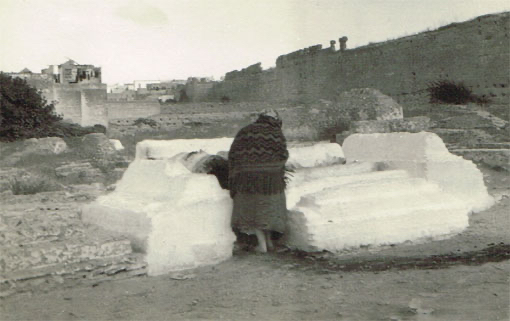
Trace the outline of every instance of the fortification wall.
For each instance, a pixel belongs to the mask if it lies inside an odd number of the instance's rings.
[[[96,124],[100,124],[108,128],[108,110],[103,104],[104,101],[106,101],[106,90],[102,89],[82,89],[80,92],[81,103],[82,119],[82,126],[92,126]]]
[[[190,83],[186,84],[185,88],[187,96],[189,97],[190,101],[195,102],[206,101],[209,94],[215,83],[211,82],[201,82],[195,81]]]
[[[61,114],[64,119],[85,126],[91,126],[97,124],[108,126],[108,114],[102,103],[106,98],[106,84],[89,84],[85,86],[81,85],[53,84],[42,90],[44,97],[50,102],[55,100],[55,110],[57,114]]]
[[[224,81],[216,84],[209,94],[212,101],[225,95],[234,101],[240,101],[307,102],[322,99],[334,100],[338,93],[355,88],[375,88],[397,100],[405,106],[408,101],[426,98],[426,88],[429,83],[441,79],[448,79],[457,82],[464,82],[475,94],[488,97],[495,103],[507,103],[509,98],[510,77],[508,72],[510,57],[509,27],[510,13],[484,16],[470,21],[454,24],[416,35],[344,51],[336,51],[315,46],[279,57],[276,62],[276,68],[263,71],[258,64],[239,71],[227,73]]]

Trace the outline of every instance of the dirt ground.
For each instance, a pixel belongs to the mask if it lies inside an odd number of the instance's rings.
[[[141,277],[62,288],[7,297],[0,300],[0,320],[192,320],[196,319],[217,320],[504,320],[509,320],[510,233],[510,181],[508,173],[483,169],[489,190],[499,201],[492,209],[471,215],[469,228],[461,234],[445,240],[425,241],[420,244],[401,244],[379,248],[362,248],[338,254],[293,252],[281,247],[274,253],[256,254],[251,251],[249,241],[237,246],[233,258],[219,265],[154,277]]]

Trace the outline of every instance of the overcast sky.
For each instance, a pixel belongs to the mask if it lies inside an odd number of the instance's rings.
[[[277,56],[317,44],[328,47],[330,42],[344,36],[348,36],[347,48],[354,48],[372,42],[379,42],[439,27],[454,22],[465,21],[484,14],[510,11],[510,0],[0,0],[0,71],[19,71],[26,67],[36,73],[51,64],[60,64],[70,58],[81,64],[91,64],[102,67],[103,81],[110,84],[146,80],[186,79],[190,76],[219,78],[229,71],[243,68],[260,61],[264,69],[274,66]]]

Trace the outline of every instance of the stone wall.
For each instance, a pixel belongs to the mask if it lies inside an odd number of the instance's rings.
[[[25,79],[29,85],[36,88],[41,91],[43,96],[49,103],[55,102],[55,113],[62,115],[64,119],[84,126],[91,126],[97,124],[108,126],[108,113],[103,103],[106,99],[106,84],[97,83],[75,84],[67,84],[55,83],[52,75],[40,74],[12,74],[13,76]]]
[[[344,51],[335,51],[330,48],[324,49],[319,45],[278,57],[275,68],[263,71],[258,63],[242,70],[227,73],[224,81],[215,85],[210,94],[211,100],[226,96],[235,101],[284,101],[305,102],[320,99],[333,99],[338,93],[355,88],[375,88],[404,104],[408,101],[419,99],[426,99],[426,88],[429,83],[441,79],[448,79],[457,82],[464,82],[475,94],[488,97],[497,103],[508,103],[510,81],[508,72],[509,66],[510,46],[508,32],[510,13],[482,16],[470,21],[448,25],[437,30]]]

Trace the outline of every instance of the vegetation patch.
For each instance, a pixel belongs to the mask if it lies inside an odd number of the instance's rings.
[[[34,194],[42,192],[54,191],[59,189],[56,183],[50,181],[47,177],[36,175],[27,175],[29,176],[14,177],[9,181],[9,185],[10,189],[14,195],[27,195]]]
[[[139,118],[134,121],[134,125],[138,126],[147,125],[153,128],[157,127],[158,124],[157,123],[155,120],[146,118]]]
[[[451,80],[439,80],[429,84],[427,90],[429,94],[431,104],[432,103],[443,103],[460,105],[461,104],[466,104],[472,102],[480,104],[486,104],[490,102],[488,98],[484,96],[481,97],[472,93],[472,90],[465,85],[465,84],[461,82],[457,83]]]
[[[47,102],[40,91],[31,86],[23,79],[15,78],[0,72],[0,141],[7,142],[31,138],[56,137],[65,137],[82,136],[91,133],[106,133],[106,128],[101,125],[96,125],[88,127],[83,127],[77,124],[73,124],[62,121],[62,117],[56,114],[54,103]]]

